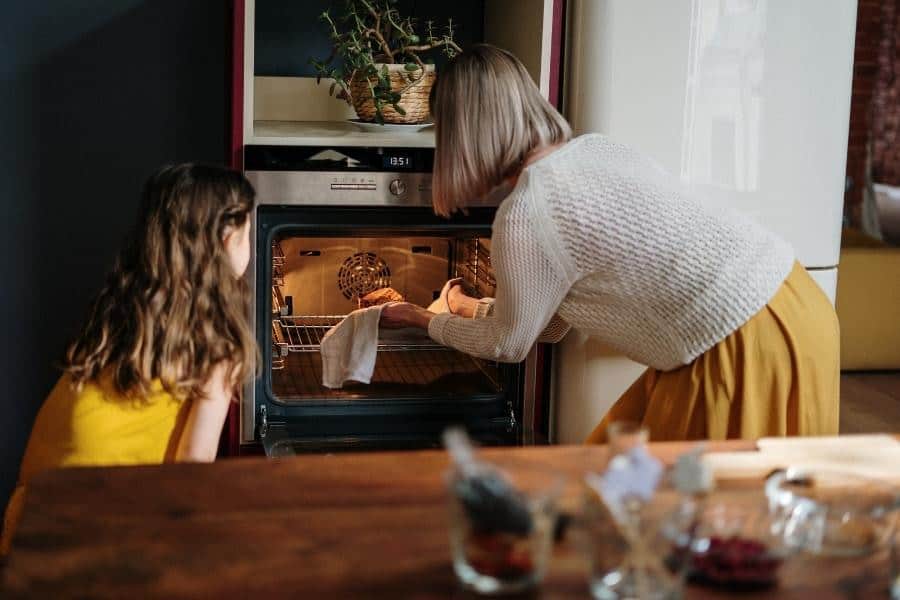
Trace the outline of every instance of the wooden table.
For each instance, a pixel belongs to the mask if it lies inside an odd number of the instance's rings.
[[[254,458],[226,460],[212,465],[177,465],[157,467],[59,470],[36,479],[29,491],[24,517],[5,567],[0,597],[229,598],[259,597],[314,598],[423,598],[470,597],[458,586],[451,568],[448,547],[446,497],[442,475],[448,463],[443,452],[427,452],[318,455],[272,460]],[[887,556],[883,554],[859,560],[794,559],[783,567],[780,588],[742,598],[884,598],[887,590]],[[606,450],[601,447],[572,446],[485,450],[484,454],[549,465],[579,481],[585,470],[605,466]],[[537,598],[588,597],[586,562],[570,538],[557,546],[547,578]],[[677,444],[658,444],[650,449],[668,462],[688,446]],[[725,593],[691,586],[688,598],[720,598]],[[715,444],[712,448],[753,450],[752,443]],[[577,494],[577,483],[566,490],[570,500]]]

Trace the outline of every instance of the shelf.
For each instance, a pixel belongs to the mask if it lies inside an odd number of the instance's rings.
[[[391,147],[434,147],[434,127],[412,132],[386,131],[382,133],[366,131],[351,123],[336,121],[264,121],[258,120],[254,122],[253,134],[245,143],[259,145],[334,146],[364,147],[368,146]]]
[[[322,338],[329,330],[343,319],[344,315],[326,315],[322,316],[283,316],[272,321],[278,332],[273,344],[289,352],[319,352]],[[378,351],[439,350],[443,351],[448,349],[433,341],[422,330],[408,329],[379,330]],[[282,356],[287,354],[282,350]]]

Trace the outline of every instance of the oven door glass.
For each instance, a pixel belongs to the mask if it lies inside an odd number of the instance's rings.
[[[497,364],[476,359],[436,343],[419,329],[380,330],[375,368],[370,384],[347,382],[342,389],[327,389],[322,384],[322,361],[320,351],[322,337],[351,311],[387,301],[406,301],[438,311],[445,309],[439,300],[440,290],[448,278],[460,276],[478,277],[480,293],[492,294],[493,288],[484,284],[490,276],[486,248],[489,242],[476,237],[419,236],[339,237],[309,236],[286,227],[272,237],[271,295],[272,301],[271,337],[272,361],[270,372],[272,398],[281,403],[301,403],[310,401],[387,398],[394,400],[419,397],[495,395],[503,392],[503,386]]]
[[[264,362],[253,391],[257,437],[268,447],[283,435],[292,448],[308,444],[312,449],[361,447],[419,447],[436,445],[445,426],[463,424],[482,443],[515,443],[521,405],[521,366],[481,360],[436,343],[420,330],[382,330],[371,383],[349,382],[337,390],[322,386],[321,336],[352,311],[380,299],[402,299],[426,307],[433,305],[447,279],[462,276],[473,296],[493,296],[495,283],[490,262],[490,230],[494,209],[474,209],[449,221],[435,216],[430,208],[267,206],[258,208],[255,233],[255,326]]]

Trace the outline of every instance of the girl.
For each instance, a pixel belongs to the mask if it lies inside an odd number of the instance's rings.
[[[51,468],[87,465],[127,465],[185,461],[213,461],[230,402],[255,367],[256,349],[247,320],[247,289],[242,277],[250,259],[249,215],[254,203],[254,190],[240,173],[214,166],[186,164],[161,168],[145,185],[136,228],[92,306],[88,321],[68,350],[64,372],[37,415],[21,465],[19,481],[7,508],[1,549],[5,554],[24,499],[25,484],[36,474]]]
[[[459,55],[442,73],[431,93],[437,140],[432,198],[436,212],[446,216],[501,187],[511,189],[495,214],[492,249],[497,285],[492,315],[472,319],[479,305],[451,282],[445,289],[450,311],[438,315],[406,303],[387,306],[382,317],[384,326],[419,326],[436,341],[480,357],[510,362],[521,361],[543,331],[547,342],[560,340],[570,325],[650,367],[618,401],[588,439],[603,442],[607,424],[617,419],[643,422],[654,440],[753,438],[769,435],[837,434],[839,369],[838,323],[830,301],[794,258],[792,247],[753,221],[734,213],[709,210],[689,196],[653,162],[632,149],[598,134],[572,138],[568,124],[542,97],[521,63],[507,52],[484,44]]]

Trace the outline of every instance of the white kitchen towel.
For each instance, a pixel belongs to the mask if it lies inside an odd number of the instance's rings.
[[[340,389],[346,381],[354,381],[369,384],[376,361],[381,311],[385,305],[383,304],[354,311],[327,332],[323,337],[320,349],[323,368],[322,380],[324,386],[333,389]]]

